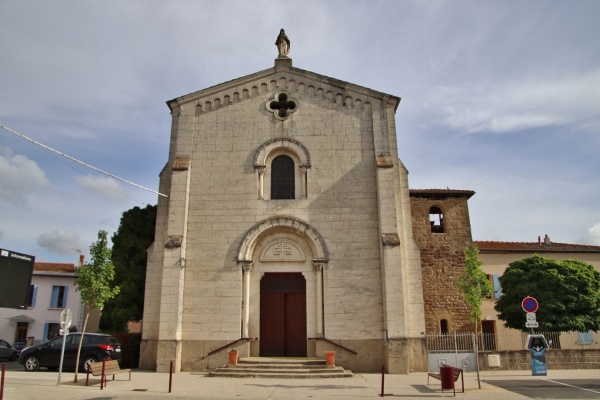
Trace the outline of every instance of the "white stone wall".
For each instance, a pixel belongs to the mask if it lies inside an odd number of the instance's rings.
[[[422,316],[406,317],[405,312],[422,307],[422,291],[412,286],[419,281],[420,271],[411,233],[408,194],[402,184],[407,172],[398,165],[393,111],[398,100],[370,90],[303,71],[276,68],[172,100],[173,126],[169,163],[161,176],[161,188],[171,195],[169,201],[159,205],[156,241],[152,248],[148,269],[144,323],[144,339],[217,341],[231,341],[240,338],[242,315],[242,274],[238,252],[247,232],[257,224],[274,216],[289,216],[303,221],[323,239],[328,256],[323,273],[324,335],[333,340],[383,340],[389,325],[394,338],[422,332]],[[255,338],[259,333],[260,277],[266,272],[302,272],[307,282],[307,316],[308,338],[317,333],[316,273],[310,260],[316,256],[313,242],[287,226],[273,229],[256,239],[256,248],[249,252],[254,265],[251,273],[249,334]],[[270,200],[270,177],[269,162],[275,154],[289,153],[298,165],[302,157],[283,148],[267,156],[262,189],[259,169],[255,167],[255,154],[266,142],[276,138],[286,138],[300,143],[310,155],[310,165],[304,166],[307,179],[306,194],[298,180],[304,175],[296,173],[296,200]],[[273,237],[288,237],[303,248],[307,258],[304,263],[271,263],[259,261],[261,250]],[[265,105],[275,93],[286,90],[297,102],[297,110],[285,121],[277,120]],[[182,308],[163,306],[170,297],[166,292],[179,286]],[[182,248],[164,249],[169,235],[182,235]],[[402,237],[403,245],[382,245],[382,233]],[[171,169],[178,157],[190,157],[186,171]],[[394,164],[378,169],[377,158],[381,152]],[[185,268],[174,267],[173,252],[185,259]],[[180,317],[164,315],[180,311]]]

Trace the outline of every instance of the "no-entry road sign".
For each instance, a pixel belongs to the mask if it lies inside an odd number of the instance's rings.
[[[538,307],[538,303],[536,299],[528,296],[528,297],[524,298],[522,302],[522,307],[525,312],[530,312],[534,313],[537,311]]]

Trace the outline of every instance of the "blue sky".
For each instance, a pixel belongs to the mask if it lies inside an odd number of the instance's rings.
[[[533,241],[547,233],[555,242],[600,244],[600,1],[539,1],[286,1],[77,1],[7,0],[0,2],[0,124],[105,171],[158,191],[158,175],[167,160],[170,130],[170,113],[164,101],[273,66],[277,51],[274,41],[281,27],[290,37],[293,66],[402,97],[396,118],[400,158],[409,170],[410,188],[448,188],[476,190],[469,203],[474,240]],[[6,131],[0,129],[0,247],[33,255],[40,261],[75,262],[81,250],[86,256],[100,229],[114,233],[123,212],[133,207],[156,203],[157,195],[115,180],[46,151]]]

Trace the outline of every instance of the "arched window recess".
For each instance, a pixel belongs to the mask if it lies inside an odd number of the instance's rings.
[[[303,199],[307,198],[308,171],[311,167],[310,156],[306,148],[299,142],[290,138],[276,138],[266,142],[256,151],[254,163],[257,179],[257,194],[259,199]]]

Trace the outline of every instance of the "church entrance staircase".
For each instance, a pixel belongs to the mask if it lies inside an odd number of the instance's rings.
[[[327,366],[325,360],[316,358],[278,358],[256,357],[247,357],[239,360],[238,365],[229,365],[216,369],[207,375],[212,376],[224,377],[285,378],[336,378],[353,377],[352,372],[340,366]]]

